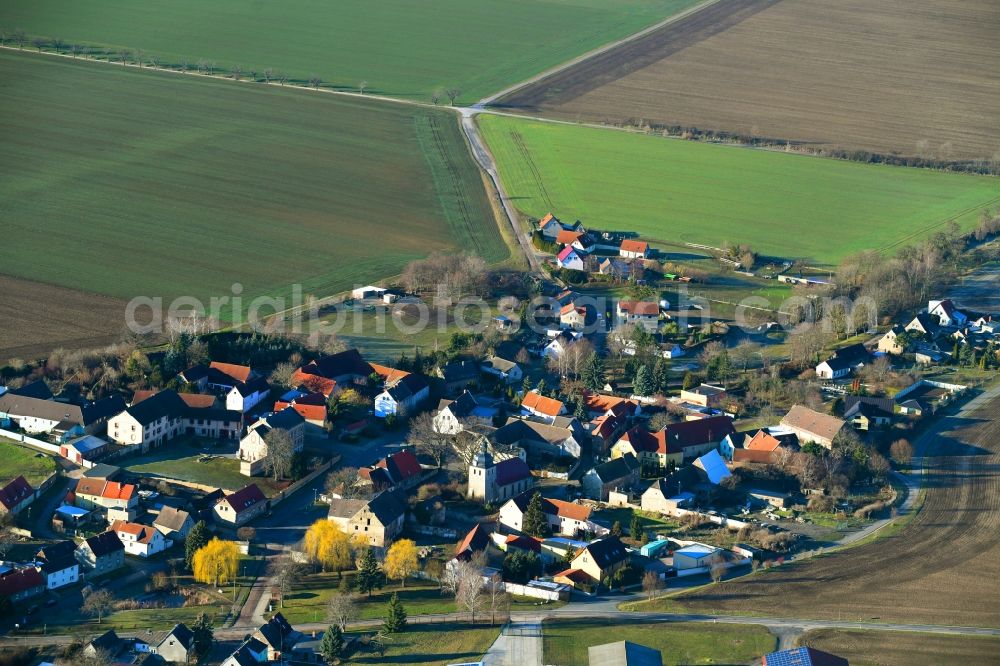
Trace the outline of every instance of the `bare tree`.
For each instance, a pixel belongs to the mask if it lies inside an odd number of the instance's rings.
[[[73,655],[67,658],[61,658],[56,663],[60,666],[103,666],[114,662],[113,656],[109,651],[102,648],[93,648],[92,652],[88,651],[86,652],[81,648],[76,651]]]
[[[262,73],[265,83],[270,83],[274,76],[274,72],[273,68],[268,67],[263,70]]]
[[[437,105],[443,95],[442,91],[436,88],[431,94],[430,98],[433,104]]]
[[[499,612],[502,619],[510,609],[510,597],[506,592],[503,580],[499,573],[494,573],[488,580],[486,584],[485,591],[489,603],[489,607],[491,614],[491,624],[495,624],[497,615]]]
[[[56,37],[52,39],[51,46],[57,51],[61,51],[65,45],[65,41],[60,38]]]
[[[233,79],[237,81],[241,80],[243,73],[243,69],[242,65],[236,64],[231,69],[231,74]]]
[[[282,72],[277,75],[277,79],[279,80],[281,86],[284,86],[288,79],[288,75],[287,74]]]
[[[183,73],[187,73],[189,69],[189,63],[186,59],[182,59],[179,65],[180,71]]]
[[[470,464],[475,456],[481,451],[484,435],[466,429],[456,435],[452,441],[452,447],[461,463],[466,466]]]
[[[26,40],[26,33],[22,30],[18,29],[12,34],[12,38],[18,45],[19,49],[23,50],[24,44]]]
[[[38,52],[41,52],[46,43],[43,39],[39,38],[35,38],[32,42],[33,46],[35,46]]]
[[[471,562],[460,562],[453,566],[454,585],[456,590],[455,597],[457,606],[466,612],[470,613],[472,622],[475,622],[475,614],[483,607],[485,600],[481,568]]]
[[[148,58],[148,65],[153,68],[158,68],[160,63],[157,56],[153,55]]]
[[[358,86],[360,94],[363,95],[365,90],[368,86],[368,82],[366,81],[361,81]]]
[[[646,594],[648,599],[652,600],[663,587],[663,582],[660,577],[656,572],[650,570],[645,573],[642,580],[642,589]]]
[[[118,58],[122,65],[125,66],[131,56],[131,52],[127,49],[120,49],[118,52]]]
[[[450,105],[454,106],[457,99],[461,94],[461,89],[457,88],[450,88],[446,90],[446,94],[450,101]]]
[[[267,455],[265,459],[265,467],[273,476],[276,481],[286,477],[291,471],[295,450],[295,444],[290,433],[286,430],[279,428],[268,431],[264,438],[267,448]]]
[[[359,497],[362,493],[360,487],[354,484],[358,478],[358,469],[354,467],[342,467],[332,471],[326,476],[325,487],[326,492],[332,494],[338,494],[345,499],[350,499]]]
[[[315,75],[314,75],[309,78],[309,83],[314,89],[318,89],[322,83],[322,79]]]
[[[901,438],[893,442],[890,447],[890,455],[897,464],[907,464],[912,460],[913,454],[913,448],[909,441]]]
[[[96,616],[100,625],[104,616],[114,608],[114,599],[110,591],[106,589],[98,589],[90,592],[85,598],[80,608],[82,612],[88,615]]]
[[[710,560],[710,576],[713,582],[720,582],[725,573],[726,569],[724,559],[721,554],[715,554]]]
[[[419,453],[427,455],[433,458],[439,468],[442,466],[445,456],[451,448],[450,436],[434,432],[434,418],[430,412],[423,412],[411,420],[407,443],[413,445]]]
[[[342,631],[346,630],[348,623],[357,618],[359,614],[358,606],[350,593],[333,592],[327,604],[326,613],[326,619],[331,622],[340,627]]]

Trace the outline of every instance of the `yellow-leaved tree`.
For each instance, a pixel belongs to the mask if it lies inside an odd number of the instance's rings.
[[[310,526],[306,533],[303,544],[306,555],[313,561],[318,563],[324,571],[342,571],[351,567],[353,563],[353,557],[351,541],[347,534],[335,523],[326,519],[319,519]]]
[[[395,542],[388,551],[383,565],[383,569],[388,577],[399,579],[401,583],[401,587],[405,587],[405,579],[418,570],[418,561],[417,548],[414,541],[407,539],[402,539]]]
[[[231,541],[222,540],[213,537],[207,544],[195,552],[192,562],[193,573],[196,581],[218,586],[234,579],[237,573],[240,555],[237,545]]]

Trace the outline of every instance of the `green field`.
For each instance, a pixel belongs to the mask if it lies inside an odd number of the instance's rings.
[[[656,622],[647,623],[633,622],[618,624],[599,620],[585,619],[581,620],[546,620],[543,624],[543,651],[544,663],[556,666],[571,666],[588,663],[588,647],[615,641],[626,640],[660,650],[665,665],[688,664],[725,664],[748,663],[775,649],[776,639],[763,626],[749,625],[716,625],[700,623]]]
[[[121,464],[130,472],[156,478],[175,479],[221,488],[228,491],[235,491],[253,482],[268,496],[274,496],[279,490],[272,478],[259,476],[251,478],[239,473],[240,462],[233,458],[215,457],[201,461],[202,453],[184,456],[183,454],[188,445],[181,440],[177,440],[168,447],[147,455],[129,459]]]
[[[51,456],[42,454],[4,438],[0,438],[0,487],[22,474],[28,482],[36,486],[56,470],[55,460]]]
[[[4,241],[0,246],[0,270],[9,274],[121,298],[136,296],[231,296],[233,283],[243,284],[244,308],[254,295],[289,295],[291,283],[301,283],[304,294],[324,295],[398,273],[405,263],[434,251],[471,250],[496,263],[510,254],[497,229],[481,178],[454,117],[444,111],[213,80],[207,77],[172,75],[9,51],[0,53],[0,127],[5,143],[0,165],[0,216],[4,221]]]
[[[212,60],[223,70],[240,63],[245,70],[275,68],[300,81],[316,74],[331,85],[353,89],[366,80],[371,92],[396,96],[415,96],[426,100],[434,89],[457,87],[463,91],[461,100],[477,100],[603,44],[622,38],[693,4],[698,0],[525,0],[436,0],[427,3],[408,0],[297,0],[248,3],[241,0],[185,0],[137,5],[121,0],[9,0],[0,4],[0,28],[9,36],[18,28],[31,35],[108,48],[138,50],[172,64]]]
[[[424,624],[408,626],[404,632],[387,636],[384,642],[387,650],[382,657],[361,649],[351,654],[345,663],[378,665],[393,664],[418,664],[422,666],[446,666],[450,664],[476,663],[499,636],[500,626],[456,624],[452,621],[442,624]]]
[[[1000,201],[1000,179],[911,168],[883,166],[663,138],[617,131],[485,115],[479,120],[511,197],[526,215],[539,217],[550,211],[568,220],[579,219],[592,228],[635,232],[652,241],[697,243],[721,247],[725,242],[750,244],[758,253],[830,263],[859,250],[887,248],[933,232],[953,217],[966,229],[977,223],[982,206]]]

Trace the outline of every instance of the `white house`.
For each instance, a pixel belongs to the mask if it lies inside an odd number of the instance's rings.
[[[542,509],[553,533],[573,537],[587,533],[597,533],[604,530],[591,521],[591,508],[585,505],[554,499],[542,498]],[[535,491],[527,491],[509,500],[503,504],[499,512],[498,522],[509,530],[515,532],[521,532],[523,528],[523,518]]]
[[[860,342],[835,351],[831,357],[817,365],[815,369],[817,377],[825,379],[835,379],[850,375],[855,370],[864,366],[868,360],[869,356],[868,350]]]
[[[415,374],[407,374],[391,385],[386,387],[375,399],[374,408],[374,414],[378,417],[384,417],[392,415],[403,415],[417,408],[429,397],[430,389],[428,382],[420,376]]]
[[[494,375],[507,384],[513,384],[521,382],[523,378],[523,371],[517,363],[494,355],[489,357],[483,361],[481,368],[484,373]]]
[[[944,300],[931,300],[928,304],[928,314],[936,319],[941,326],[963,326],[968,322],[968,317],[956,308],[949,298]]]
[[[79,564],[76,560],[74,554],[77,546],[74,542],[68,540],[48,545],[39,550],[36,556],[36,565],[46,580],[47,589],[52,590],[76,583],[80,578]]]
[[[240,471],[244,476],[253,476],[263,472],[268,452],[267,435],[273,430],[285,430],[293,440],[293,451],[298,452],[303,449],[305,438],[305,422],[301,415],[292,407],[287,407],[279,412],[262,417],[249,427],[247,433],[240,441],[238,456],[241,462]]]
[[[571,246],[567,246],[557,255],[557,262],[560,267],[563,268],[581,271],[585,270],[585,259],[587,254]]]
[[[649,247],[648,242],[630,239],[622,241],[619,251],[619,256],[629,259],[644,259],[648,257],[649,253]]]
[[[265,379],[258,377],[246,382],[238,382],[226,395],[226,408],[233,411],[244,412],[250,411],[269,395],[270,387]]]
[[[465,391],[455,400],[442,400],[433,419],[433,428],[435,432],[442,434],[455,435],[463,430],[462,421],[473,415],[478,406],[476,399],[469,391]]]
[[[553,358],[558,359],[565,353],[569,345],[579,340],[583,337],[583,333],[579,331],[565,330],[554,337],[543,349],[542,354],[543,358]]]
[[[352,298],[357,300],[374,299],[381,299],[387,291],[387,289],[371,285],[359,287],[352,290]]]
[[[173,545],[172,541],[166,539],[160,531],[153,527],[141,524],[121,521],[114,521],[110,530],[115,532],[125,547],[125,553],[143,558],[147,558],[165,550]]]

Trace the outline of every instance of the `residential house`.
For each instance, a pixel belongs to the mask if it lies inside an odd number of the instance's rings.
[[[238,438],[242,428],[242,414],[228,410],[211,408],[190,408],[174,390],[164,390],[131,405],[108,421],[108,434],[113,441],[125,445],[141,444],[144,451],[184,434],[230,440]]]
[[[570,569],[576,569],[582,571],[594,582],[599,583],[611,577],[613,573],[627,564],[629,559],[629,552],[619,538],[614,536],[609,536],[593,541],[575,555],[570,564]]]
[[[231,411],[242,412],[248,412],[255,408],[262,401],[270,395],[270,385],[263,377],[256,377],[244,382],[239,382],[230,389],[226,395],[226,408]]]
[[[588,236],[586,232],[581,230],[577,230],[561,229],[556,236],[555,243],[561,246],[572,246],[579,250],[588,251],[593,246],[593,242]]]
[[[374,413],[376,417],[397,416],[403,416],[419,408],[427,399],[430,393],[430,386],[422,376],[410,374],[386,389],[375,398],[375,406]]]
[[[968,318],[966,314],[958,310],[950,299],[943,300],[932,300],[928,302],[927,314],[936,319],[940,326],[954,326],[959,327],[963,326],[968,322]]]
[[[47,398],[35,397],[46,393],[31,389],[25,394],[17,389],[0,394],[0,419],[10,419],[25,433],[34,435],[50,433],[60,435],[61,439],[67,441],[72,435],[97,434],[110,417],[125,407],[121,396],[114,396],[97,401],[78,404]],[[37,382],[31,386],[40,386]]]
[[[647,242],[633,239],[627,239],[622,241],[619,251],[620,256],[627,259],[646,259],[649,255],[649,246]]]
[[[520,383],[523,378],[523,372],[519,365],[515,362],[493,355],[484,360],[481,366],[483,372],[498,377],[504,384],[513,384]]]
[[[542,550],[542,538],[523,535],[516,535],[512,534],[507,536],[500,545],[501,550],[509,553],[516,550],[541,554]]]
[[[394,491],[387,490],[379,493],[370,500],[350,499],[333,499],[330,504],[328,519],[337,524],[349,535],[361,535],[368,545],[380,548],[388,547],[395,538],[402,532],[406,511],[405,500]]]
[[[275,662],[283,661],[283,655],[290,652],[292,648],[302,637],[288,622],[280,612],[274,615],[268,622],[261,626],[252,633],[251,637],[265,644],[267,661]]]
[[[692,465],[695,469],[699,471],[700,476],[711,485],[718,485],[728,478],[732,476],[724,460],[716,449],[712,449],[695,460]]]
[[[85,539],[76,549],[74,555],[82,567],[96,575],[106,574],[119,568],[124,565],[125,547],[115,531],[109,530]]]
[[[902,355],[906,350],[899,337],[905,333],[905,329],[901,326],[897,324],[892,326],[889,330],[879,338],[877,348],[880,352],[893,355]]]
[[[181,510],[168,506],[164,506],[160,511],[153,523],[153,527],[159,531],[165,537],[174,541],[184,540],[194,524],[193,519],[187,511]]]
[[[552,533],[575,538],[580,535],[600,531],[599,527],[591,521],[591,508],[585,505],[555,499],[541,498],[542,508]],[[535,491],[528,491],[510,499],[500,507],[498,523],[515,532],[521,532],[523,528],[523,518]]]
[[[602,275],[608,275],[620,280],[627,278],[630,273],[630,268],[627,263],[619,259],[608,257],[599,263],[598,272]]]
[[[210,394],[190,393],[178,393],[178,397],[190,408],[195,409],[211,409],[220,407],[219,399],[214,395]],[[148,390],[138,390],[134,392],[131,402],[128,404],[134,405],[157,394],[161,391],[157,389],[150,389]]]
[[[122,652],[125,647],[125,641],[118,637],[114,630],[108,630],[107,632],[93,639],[83,647],[82,651],[85,656],[92,658],[100,656],[105,658],[114,659]]]
[[[585,474],[581,480],[581,486],[584,496],[601,501],[607,501],[610,492],[617,489],[630,488],[638,483],[640,476],[640,464],[637,458],[631,453],[626,453],[611,460],[596,466]]]
[[[364,485],[371,485],[377,490],[383,490],[393,488],[411,488],[418,484],[423,474],[423,470],[416,456],[412,450],[407,449],[388,455],[369,467],[358,469],[358,482]]]
[[[539,394],[535,389],[524,394],[521,404],[522,413],[539,417],[549,422],[556,417],[566,413],[566,408],[562,401]]]
[[[220,666],[257,666],[268,662],[268,648],[264,643],[252,637],[248,639],[228,657],[224,660]]]
[[[588,313],[588,309],[583,306],[578,306],[573,303],[568,303],[560,309],[560,325],[562,328],[580,331],[585,329],[587,325]]]
[[[541,355],[545,358],[559,359],[566,352],[570,345],[583,338],[583,333],[579,331],[564,329],[552,338],[552,339],[543,349]]]
[[[289,406],[280,411],[260,418],[248,428],[247,433],[240,441],[238,456],[241,462],[240,473],[246,476],[254,476],[263,473],[267,466],[268,448],[267,437],[273,430],[283,430],[288,433],[292,440],[294,452],[299,452],[304,448],[305,438],[305,420],[294,407]]]
[[[937,335],[940,330],[940,325],[938,319],[927,313],[918,313],[905,327],[905,331],[915,332],[923,335],[932,337]]]
[[[660,315],[659,305],[654,301],[619,301],[616,305],[616,317],[619,325],[634,324],[640,326],[651,332],[655,332],[658,328]]]
[[[113,523],[110,529],[116,533],[124,545],[126,554],[132,555],[143,558],[147,558],[162,552],[172,545],[173,541],[168,541],[160,531],[151,526],[118,520]]]
[[[801,443],[814,442],[831,449],[834,439],[844,426],[844,421],[835,417],[818,412],[801,405],[794,405],[782,420],[781,425],[795,433]]]
[[[588,658],[590,666],[662,666],[663,662],[661,651],[629,641],[624,640],[616,642],[588,647]]]
[[[109,521],[121,519],[128,520],[134,519],[138,504],[138,493],[135,485],[130,484],[83,477],[79,480],[73,492],[73,504],[77,507],[90,510],[97,508],[103,509]]]
[[[584,405],[591,418],[595,418],[605,415],[611,415],[628,418],[642,414],[641,405],[637,402],[627,398],[584,391],[583,395]]]
[[[452,395],[465,389],[470,385],[476,383],[480,380],[481,372],[480,366],[474,361],[465,359],[452,362],[438,367],[435,371],[436,376],[444,381],[446,394]]]
[[[564,230],[562,223],[551,213],[547,213],[538,223],[538,230],[544,239],[551,242],[555,242],[560,232]]]
[[[328,397],[343,389],[356,385],[366,385],[373,372],[372,366],[363,359],[357,349],[351,349],[312,361],[298,369],[293,375],[292,380],[295,385],[306,387],[310,392],[319,391]]]
[[[531,488],[534,482],[530,470],[525,462],[516,456],[495,463],[492,456],[488,451],[485,436],[482,440],[481,451],[476,455],[469,467],[467,490],[467,497],[491,504],[511,498]]]
[[[261,490],[253,483],[235,492],[224,496],[213,506],[213,516],[216,522],[229,527],[239,527],[245,524],[264,513],[268,510],[269,502]]]
[[[42,547],[35,556],[36,564],[45,579],[47,589],[52,590],[76,583],[80,578],[79,564],[73,556],[77,546],[73,541],[65,540]]]
[[[827,379],[834,379],[850,375],[854,371],[864,366],[868,362],[869,353],[866,347],[860,342],[835,351],[831,357],[817,365],[815,369],[817,377]]]
[[[41,572],[34,567],[24,567],[10,570],[0,575],[0,598],[8,598],[12,603],[36,596],[45,592],[46,588],[46,582]]]
[[[852,424],[855,429],[866,431],[879,427],[890,425],[894,416],[895,402],[890,398],[877,398],[865,396],[846,396],[844,404],[844,420]]]
[[[848,660],[833,654],[809,647],[796,647],[770,653],[762,657],[762,666],[849,666]]]
[[[471,560],[475,553],[486,550],[491,542],[489,528],[481,523],[477,523],[463,538],[456,548],[454,559],[461,561],[467,561]]]
[[[640,505],[642,510],[657,512],[669,515],[676,515],[677,509],[685,508],[694,500],[695,495],[682,489],[684,485],[683,481],[679,479],[675,481],[671,478],[661,478],[654,481],[640,496]]]
[[[720,443],[720,452],[724,457],[736,463],[748,463],[773,464],[777,461],[778,451],[782,449],[794,450],[798,448],[798,442],[797,437],[794,433],[777,428],[759,430],[751,435],[747,433],[734,435],[731,439],[742,439],[742,445],[727,447]]]
[[[575,270],[580,271],[584,271],[586,266],[586,260],[589,255],[583,251],[579,250],[572,246],[567,246],[561,250],[557,256],[557,263],[560,268]]]
[[[650,433],[645,428],[637,427],[626,432],[612,448],[612,457],[614,458],[630,453],[638,458],[640,462],[654,465],[664,468],[670,465],[679,466],[685,462],[716,448],[725,437],[735,432],[731,418],[723,415],[669,424],[656,433]]]
[[[579,430],[572,427],[565,427],[510,417],[505,425],[495,431],[492,436],[494,442],[509,447],[519,447],[534,455],[565,456],[579,458],[581,453],[581,443],[579,438]],[[579,423],[572,419],[573,423]]]
[[[60,445],[60,455],[71,462],[82,465],[86,461],[90,462],[97,459],[107,452],[110,445],[107,441],[99,437],[91,435],[84,436],[75,438],[65,443]]]
[[[293,409],[301,416],[305,423],[320,429],[325,429],[327,422],[327,398],[319,391],[310,393],[302,392],[288,392],[273,404],[273,411],[277,413],[289,408]]]
[[[155,646],[151,646],[151,652],[162,657],[165,662],[177,664],[189,664],[195,657],[195,646],[194,633],[184,623],[178,623],[167,633],[156,641]]]
[[[34,501],[36,494],[34,489],[23,476],[19,476],[0,489],[0,515],[16,515]]]
[[[464,391],[456,400],[441,400],[433,421],[433,428],[436,433],[452,435],[457,434],[463,429],[462,421],[475,415],[475,410],[479,407],[476,398],[468,391]]]
[[[680,396],[682,401],[703,407],[710,408],[716,408],[720,407],[727,396],[727,393],[724,387],[702,383],[698,386],[690,389],[682,389]]]

